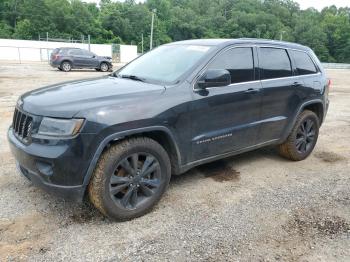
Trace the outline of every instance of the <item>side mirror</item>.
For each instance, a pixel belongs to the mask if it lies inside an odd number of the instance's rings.
[[[198,80],[196,84],[197,88],[200,89],[204,89],[210,87],[215,87],[226,86],[230,84],[231,84],[231,76],[228,70],[222,69],[208,69]]]

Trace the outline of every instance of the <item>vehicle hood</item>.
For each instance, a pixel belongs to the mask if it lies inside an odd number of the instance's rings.
[[[22,95],[17,106],[19,106],[25,111],[35,115],[48,116],[55,117],[70,118],[82,111],[111,105],[115,105],[119,103],[126,104],[139,103],[147,99],[155,99],[164,92],[165,87],[160,85],[156,85],[128,79],[124,79],[108,76],[98,78],[66,82],[41,88],[36,90],[31,91]]]

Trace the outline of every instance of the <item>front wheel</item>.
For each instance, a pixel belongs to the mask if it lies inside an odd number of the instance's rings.
[[[294,161],[298,161],[302,160],[306,158],[310,155],[314,148],[316,144],[318,138],[319,130],[319,120],[317,116],[313,111],[305,110],[299,115],[293,128],[290,134],[287,139],[283,144],[279,145],[279,151],[282,156],[286,158]]]
[[[105,72],[107,72],[109,69],[109,65],[107,63],[103,62],[100,64],[100,71]]]
[[[127,220],[141,216],[150,211],[154,205],[158,202],[165,191],[169,183],[171,174],[170,161],[168,155],[162,146],[152,139],[146,138],[132,138],[121,142],[107,149],[102,155],[98,163],[88,187],[88,192],[90,200],[94,205],[98,209],[105,215],[113,219],[122,221]]]

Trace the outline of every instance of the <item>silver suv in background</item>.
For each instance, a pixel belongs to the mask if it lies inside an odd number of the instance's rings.
[[[78,48],[58,48],[53,50],[50,57],[50,65],[55,68],[58,68],[59,70],[67,72],[74,68],[93,68],[99,71],[106,72],[111,71],[113,66],[112,63],[112,58],[107,56],[98,56],[90,51]]]

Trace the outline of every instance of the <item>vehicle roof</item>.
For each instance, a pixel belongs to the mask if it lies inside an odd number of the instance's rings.
[[[55,49],[81,49],[83,48],[71,47],[60,47],[58,48]]]
[[[295,43],[283,41],[265,39],[249,38],[240,38],[236,39],[200,39],[188,40],[180,41],[172,43],[170,44],[176,44],[197,45],[218,46],[225,46],[235,44],[253,44],[277,46],[281,47],[297,49],[304,50],[308,50],[310,49],[306,46],[305,46]]]

